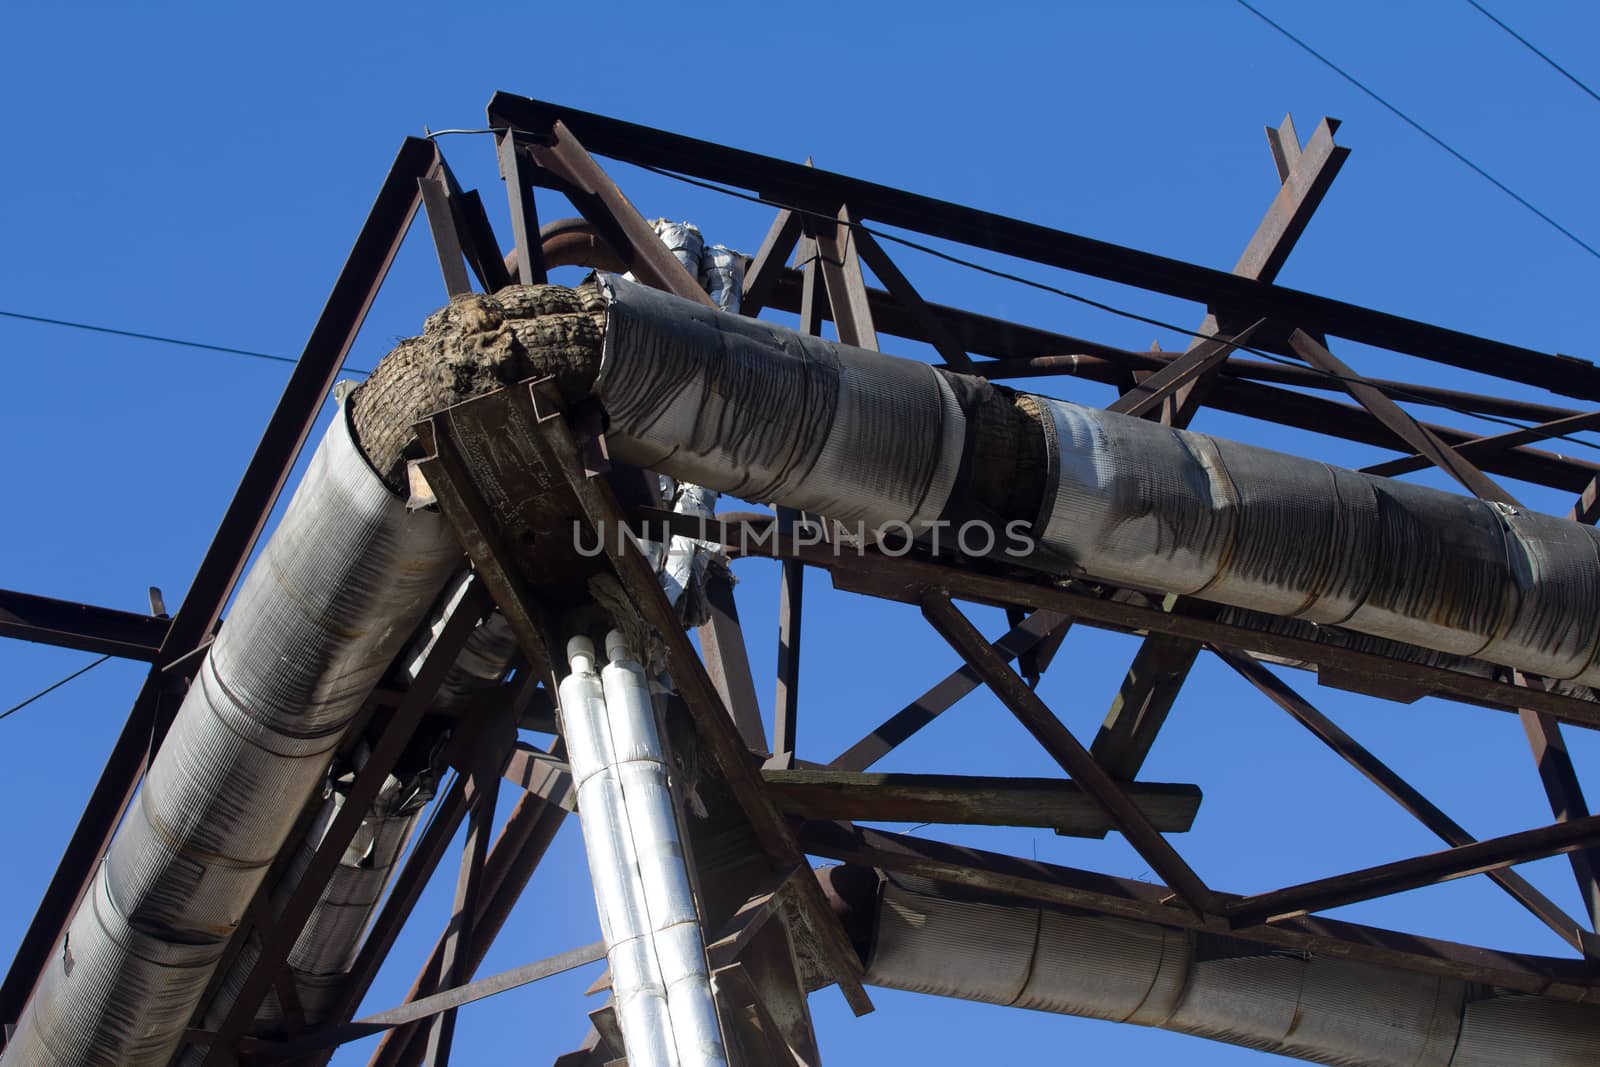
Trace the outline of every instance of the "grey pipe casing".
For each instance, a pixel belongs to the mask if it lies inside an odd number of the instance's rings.
[[[599,277],[608,302],[603,358],[595,388],[611,420],[607,438],[617,459],[748,500],[780,502],[848,524],[864,522],[869,529],[900,521],[918,529],[940,517],[954,485],[966,434],[966,419],[950,385],[928,365],[832,343],[757,320],[712,310],[610,274]]]
[[[1600,683],[1600,531],[1567,520],[1384,478],[1057,400],[1042,398],[1048,477],[1034,526],[1037,551],[1010,561],[1298,620],[1588,686]],[[918,529],[971,503],[950,500],[967,442],[969,424],[946,377],[930,366],[805,336],[776,325],[718,312],[611,275],[599,276],[609,309],[596,393],[610,417],[613,452],[623,460],[753,501],[773,502],[877,530],[899,522]]]
[[[975,899],[927,880],[890,876],[881,887],[865,981],[884,987],[1160,1028],[1342,1067],[1579,1067],[1600,1062],[1600,1008],[1519,994],[1483,994],[1462,981],[1332,958],[1281,954],[1138,921],[1063,911],[1020,902]]]
[[[1323,463],[1059,401],[1047,400],[1051,466],[1041,542],[1097,578],[1201,598],[1489,661],[1553,678],[1600,684],[1600,531],[1568,520],[1338,468]]]
[[[3,1058],[8,1065],[164,1064],[171,1058],[234,928],[317,786],[346,728],[459,561],[460,551],[440,515],[410,512],[383,484],[357,449],[342,406],[280,523],[250,570],[85,898],[23,1015]]]

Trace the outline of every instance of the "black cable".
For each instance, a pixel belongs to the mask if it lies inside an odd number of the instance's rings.
[[[0,713],[0,721],[70,682],[112,658],[111,654],[106,654],[88,664]]]
[[[1269,361],[1301,370],[1309,370],[1338,383],[1371,384],[1360,377],[1348,376],[1245,344],[1235,344],[1229,338],[1183,327],[1149,316],[1134,312],[1043,282],[959,257],[928,245],[850,220],[847,225],[878,238],[930,255],[953,264],[1062,297],[1110,314],[1193,338],[1230,345],[1237,350],[1251,353]],[[1566,434],[1543,430],[1536,424],[1529,424],[1424,397],[1387,385],[1383,391],[1392,397],[1430,406],[1441,407],[1461,415],[1537,434],[1537,439],[1559,440],[1600,452],[1600,445]],[[728,196],[813,217],[835,225],[841,222],[833,215],[784,203],[685,175],[649,164],[635,163],[639,168],[661,176]]]
[[[1466,0],[1466,2],[1515,39],[1535,55],[1596,101],[1600,103],[1600,94],[1593,89],[1508,25],[1474,0]]]
[[[1298,37],[1251,5],[1247,0],[1234,0],[1239,4],[1400,119],[1583,249],[1596,259],[1600,259],[1600,252],[1550,216],[1454,148]]]
[[[296,364],[299,360],[287,356],[164,336],[68,320],[39,316],[0,309],[0,316],[20,320],[161,343],[288,364]],[[371,374],[368,370],[347,367],[342,369],[353,374]]]

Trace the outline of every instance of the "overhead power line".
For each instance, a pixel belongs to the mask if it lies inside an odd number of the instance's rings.
[[[1234,0],[1240,5],[1432,142],[1595,258],[1600,261],[1600,251],[1460,152],[1300,38],[1250,4],[1247,0]]]
[[[166,344],[292,365],[299,361],[295,358],[282,355],[208,343],[76,321],[48,317],[0,309],[0,317]],[[371,372],[357,368],[345,367],[349,373],[366,374]]]
[[[0,720],[4,719],[72,681],[110,659],[112,655],[106,654],[39,691],[18,703],[0,712]]]
[[[1496,16],[1474,0],[1466,0],[1467,3],[1516,40],[1551,67],[1596,101],[1600,103],[1600,94]]]

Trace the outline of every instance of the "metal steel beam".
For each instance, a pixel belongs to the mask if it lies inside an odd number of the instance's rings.
[[[1368,900],[1590,846],[1600,841],[1600,815],[1587,817],[1484,840],[1454,848],[1242,898],[1229,905],[1226,913],[1232,923],[1249,926]]]
[[[1560,721],[1600,729],[1600,703],[1533,688],[1523,688],[1489,678],[1204,618],[1183,610],[1168,612],[1125,598],[1095,596],[1075,586],[1065,587],[1039,579],[995,574],[967,567],[868,552],[858,559],[852,554],[834,555],[766,531],[740,532],[745,523],[690,519],[647,508],[650,527],[659,531],[663,522],[673,532],[722,544],[732,552],[778,559],[793,558],[830,572],[836,589],[917,605],[929,589],[945,589],[955,596],[983,604],[1053,610],[1082,623],[1125,632],[1158,632],[1198,641],[1230,646],[1296,663],[1311,664],[1342,677],[1362,678],[1417,695],[1432,695],[1505,711],[1531,707]]]
[[[161,700],[167,682],[160,669],[188,655],[209,638],[280,493],[404,237],[419,202],[417,180],[429,173],[437,157],[433,143],[408,137],[396,157],[283,392],[162,645],[127,722],[117,740],[0,989],[0,1023],[17,1019],[42,967],[62,933],[143,772],[146,759],[159,746],[176,705]]]
[[[1600,399],[1600,369],[1586,360],[1544,353],[1129,248],[823,170],[532,99],[498,92],[488,105],[489,122],[544,134],[559,125],[579,137],[593,152],[626,162],[653,166],[754,191],[776,203],[829,213],[847,203],[858,217],[1202,303],[1222,314],[1274,318],[1316,331],[1589,399]]]
[[[970,665],[963,664],[912,702],[894,714],[828,764],[828,770],[863,771],[953,706],[956,702],[982,685],[982,681]],[[994,642],[991,646],[1008,661],[1016,658],[1037,647],[1052,634],[1065,633],[1072,621],[1059,613],[1045,611],[1034,613]]]
[[[445,990],[351,1022],[338,1024],[268,1048],[251,1057],[251,1064],[291,1063],[311,1054],[398,1027],[429,1019],[472,1003],[605,958],[604,942],[595,942],[481,979]]]
[[[1457,847],[1475,843],[1476,839],[1461,826],[1264,665],[1240,653],[1223,647],[1214,651],[1227,664],[1447,844]],[[1487,871],[1488,876],[1565,941],[1584,954],[1595,957],[1597,945],[1592,935],[1587,935],[1580,923],[1514,871],[1504,868]]]
[[[0,637],[28,641],[149,662],[155,661],[171,626],[171,619],[72,602],[8,590],[0,590]]]
[[[768,770],[762,774],[781,811],[801,819],[1041,827],[1065,836],[1101,837],[1117,827],[1078,782],[1057,779],[927,774],[893,774],[814,770]],[[1133,783],[1123,790],[1159,832],[1186,832],[1191,826],[1202,797],[1198,786],[1160,783]]]
[[[1173,887],[1174,892],[1197,914],[1212,914],[1218,906],[1214,894],[1151,823],[1146,815],[1081,745],[1009,664],[984,641],[979,633],[942,590],[928,590],[920,601],[924,617],[968,663],[998,698],[1061,767],[1078,783],[1153,870]]]

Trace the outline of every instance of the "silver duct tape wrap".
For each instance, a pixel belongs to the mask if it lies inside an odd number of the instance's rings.
[[[390,776],[322,893],[287,958],[306,1024],[325,1022],[338,1003],[361,940],[436,783],[429,769],[407,781]],[[515,638],[503,617],[494,613],[475,629],[433,698],[435,709],[459,708],[479,692],[502,681],[516,652]],[[327,829],[343,805],[345,796],[336,783],[327,783],[318,809],[288,869],[273,893],[278,904],[297,885]],[[458,607],[468,587],[468,572],[461,572],[440,596],[429,620],[413,638],[406,666],[407,681],[413,680],[448,619]],[[244,946],[209,1002],[204,1022],[209,1027],[221,1025],[260,954],[253,942]],[[276,993],[268,993],[251,1025],[251,1035],[275,1038],[287,1033],[287,1019]],[[179,1056],[184,1067],[195,1067],[204,1059],[205,1050],[191,1047]]]
[[[653,220],[652,226],[659,238],[692,276],[697,278],[701,275],[704,250],[704,240],[698,227],[687,221],[674,222],[664,218]]]
[[[243,582],[228,619],[202,665],[87,897],[70,922],[67,951],[55,957],[4,1055],[6,1064],[164,1064],[170,1059],[220,954],[295,821],[321,782],[340,736],[460,559],[459,549],[438,515],[411,513],[384,486],[355,447],[342,408],[274,533]]]
[[[1022,904],[972,900],[920,880],[890,878],[880,893],[876,933],[865,980],[886,987],[1164,1028],[1316,1062],[1365,1067],[1566,1067],[1600,1062],[1600,1009],[1535,997],[1498,995],[1469,1003],[1465,983],[1337,959],[1289,957],[1251,948],[1203,952],[1193,933],[1127,920],[1063,912]]]
[[[900,522],[919,528],[940,517],[954,484],[966,434],[965,419],[950,385],[928,365],[824,341],[768,323],[714,311],[612,275],[599,276],[609,307],[603,357],[595,389],[610,416],[609,440],[616,458],[751,501],[776,501],[850,525],[860,522],[872,530]]]
[[[1046,550],[1099,579],[1201,597],[1235,607],[1286,616],[1589,685],[1600,683],[1600,581],[1600,534],[1587,527],[1552,517],[1357,472],[1059,401],[1046,399],[1053,463],[1040,540]]]
[[[701,260],[700,282],[716,306],[723,311],[735,313],[739,312],[744,278],[744,257],[719,243],[705,249]]]
[[[578,808],[604,936],[612,964],[614,995],[630,1063],[660,1063],[690,1067],[716,1067],[727,1062],[714,1004],[683,841],[645,671],[615,630],[607,638],[608,663],[596,677],[591,643],[576,637],[567,646],[572,672],[560,685],[562,725],[578,796]]]
[[[561,722],[578,801],[578,813],[595,894],[596,906],[612,974],[612,988],[629,1062],[666,1067],[676,1064],[665,991],[650,938],[648,912],[626,808],[616,770],[602,681],[595,671],[592,643],[575,637],[567,646],[572,672],[558,685]]]

